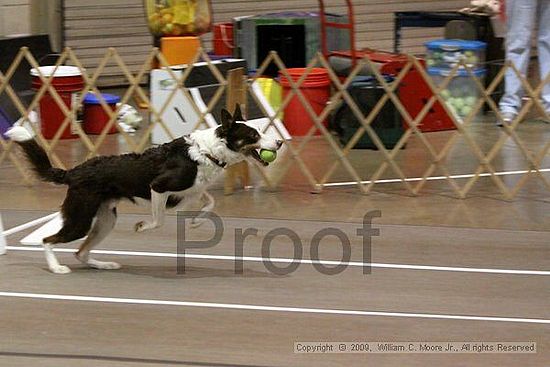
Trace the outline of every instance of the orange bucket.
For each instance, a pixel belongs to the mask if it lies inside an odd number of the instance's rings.
[[[331,81],[327,70],[323,68],[313,68],[307,76],[299,88],[303,95],[308,100],[317,116],[321,114],[330,98],[330,87]],[[284,110],[284,124],[291,135],[296,136],[304,136],[314,124],[312,120],[297,95],[294,95]],[[280,83],[283,88],[283,101],[292,90],[288,79],[279,71]],[[294,82],[297,82],[307,69],[303,68],[292,68],[286,70]],[[320,135],[321,133],[318,129],[314,135]],[[322,122],[327,127],[327,120]]]
[[[188,36],[190,37],[161,37],[161,50],[169,65],[190,64],[200,47],[200,41],[198,37]]]
[[[234,42],[233,33],[233,23],[221,23],[214,25],[213,47],[215,55],[233,55]]]

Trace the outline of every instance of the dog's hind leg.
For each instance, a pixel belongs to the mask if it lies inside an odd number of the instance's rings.
[[[53,250],[53,246],[48,243],[43,243],[44,251],[49,270],[53,273],[58,274],[66,274],[72,272],[68,266],[61,265],[58,261]]]
[[[99,205],[99,201],[94,199],[92,195],[74,190],[69,189],[68,193],[61,210],[63,218],[63,227],[55,234],[47,237],[43,239],[43,246],[45,255],[50,271],[57,274],[63,274],[70,273],[70,269],[64,265],[60,265],[53,251],[53,245],[60,243],[68,243],[81,238],[85,237],[90,229],[93,219],[96,214]]]
[[[90,251],[102,241],[113,229],[117,218],[116,207],[116,203],[110,202],[104,202],[98,210],[95,222],[86,239],[80,247],[78,251],[75,255],[78,260],[87,265],[93,268],[100,269],[120,269],[120,264],[113,262],[105,262],[96,260],[90,257]]]

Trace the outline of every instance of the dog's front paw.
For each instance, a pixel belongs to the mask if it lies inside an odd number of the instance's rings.
[[[135,232],[140,232],[144,231],[145,222],[144,221],[140,221],[135,224],[134,227]]]
[[[100,261],[93,259],[89,259],[88,263],[87,264],[92,268],[104,270],[116,270],[121,268],[121,264],[114,262],[106,262]]]
[[[71,273],[71,269],[67,266],[63,265],[57,265],[59,266],[51,267],[50,266],[50,271],[55,274],[66,274]]]
[[[206,222],[206,219],[202,218],[195,218],[191,220],[190,227],[194,229],[199,227]]]
[[[136,223],[134,227],[135,231],[138,232],[142,232],[152,229],[157,227],[153,224],[146,221],[141,221],[137,223]]]

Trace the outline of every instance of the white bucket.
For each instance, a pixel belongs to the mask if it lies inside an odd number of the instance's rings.
[[[30,71],[30,75],[36,77],[40,76],[39,75],[38,69],[44,77],[49,77],[53,75],[55,77],[65,77],[78,76],[82,75],[81,71],[78,67],[61,65],[59,65],[56,70],[54,65],[50,66],[42,66],[37,69],[33,67]],[[55,74],[54,72],[55,69]]]

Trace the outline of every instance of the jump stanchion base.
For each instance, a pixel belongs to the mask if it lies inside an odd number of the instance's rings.
[[[47,237],[56,233],[62,228],[63,222],[61,215],[58,212],[57,215],[34,231],[19,241],[23,245],[35,246],[42,245],[43,238]]]
[[[43,238],[57,232],[62,226],[62,219],[60,213],[56,212],[20,225],[11,228],[7,230],[4,230],[2,220],[0,214],[0,255],[6,254],[6,237],[41,224],[47,222],[22,240],[21,243],[27,245],[41,245]]]
[[[6,252],[6,243],[3,226],[2,217],[0,213],[0,255],[4,255]]]

